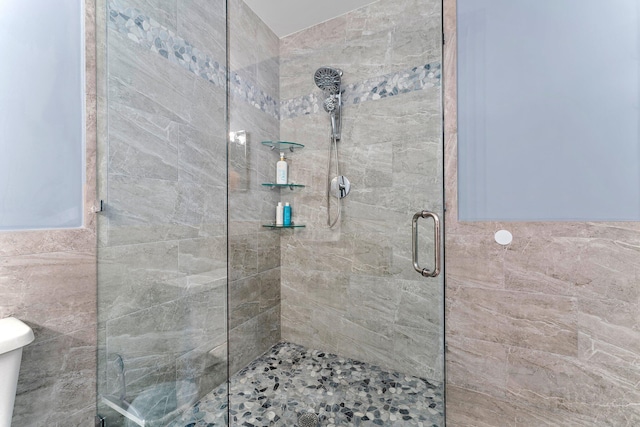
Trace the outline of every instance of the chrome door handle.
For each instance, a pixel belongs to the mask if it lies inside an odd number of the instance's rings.
[[[441,238],[440,225],[440,221],[438,215],[432,212],[426,211],[422,211],[415,214],[412,221],[412,260],[414,269],[424,277],[435,277],[439,275],[440,271],[440,253],[441,247],[440,242]],[[418,263],[418,227],[417,223],[419,218],[426,218],[431,217],[434,223],[434,269],[430,270],[420,267]]]

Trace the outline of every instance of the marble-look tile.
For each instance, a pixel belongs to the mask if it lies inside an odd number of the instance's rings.
[[[323,306],[344,311],[347,302],[344,297],[347,294],[349,286],[349,272],[332,272],[321,270],[292,269],[289,265],[283,263],[281,270],[282,293],[283,303],[287,300],[287,305],[307,302],[314,305]],[[295,296],[300,293],[300,297]],[[287,311],[283,307],[283,312]],[[285,337],[285,341],[290,339]]]
[[[123,357],[127,374],[127,385],[133,396],[153,385],[176,381],[176,363],[178,359],[207,343],[216,342],[218,346],[225,343],[223,339],[226,329],[226,287],[223,282],[216,286],[171,302],[153,306],[108,321],[106,342],[107,348],[107,359],[112,360],[118,353]],[[117,390],[117,377],[112,367],[111,374],[107,376],[107,389],[112,392]]]
[[[489,395],[455,386],[446,386],[447,410],[447,424],[462,427],[489,427],[546,426],[550,427],[555,426],[587,427],[595,425],[590,417],[574,413],[570,411],[552,410],[524,406],[496,398]],[[597,425],[618,425],[605,423]]]
[[[394,345],[394,339],[380,331],[368,328],[342,317],[338,322],[339,328],[335,332],[337,343],[338,353],[347,357],[354,357],[358,356],[365,362],[378,364],[382,366],[388,366],[394,362],[396,358],[392,356]]]
[[[505,248],[496,244],[492,233],[484,236],[474,236],[454,234],[448,235],[445,243],[448,253],[455,253],[455,256],[447,256],[445,263],[446,276],[454,279],[458,282],[481,285],[485,287],[504,288],[504,268]]]
[[[28,323],[34,331],[38,342],[43,341],[84,329],[95,322],[96,314],[95,271],[95,257],[93,253],[74,252],[50,253],[0,258],[0,295],[2,299],[0,306],[1,317],[14,316]]]
[[[444,318],[443,301],[443,289],[440,283],[435,280],[429,280],[415,274],[413,280],[400,280],[395,278],[389,282],[401,285],[400,302],[397,311],[395,322],[398,325],[443,332],[442,326]]]
[[[257,344],[260,338],[258,334],[258,318],[254,317],[236,327],[229,330],[229,372],[235,373],[253,360],[258,352]]]
[[[194,402],[218,387],[227,380],[227,355],[226,334],[212,341],[204,343],[193,350],[176,359],[176,378],[179,384],[178,395],[178,400],[182,402]]]
[[[116,6],[118,9],[127,8],[133,8],[146,11],[152,14],[153,18],[165,26],[175,31],[177,27],[178,13],[177,0],[110,0],[112,7]]]
[[[107,248],[101,249],[98,261],[98,274],[99,284],[98,291],[99,313],[101,321],[112,319],[149,307],[175,300],[180,296],[183,291],[180,287],[172,285],[175,280],[184,277],[185,273],[179,272],[179,242],[160,242],[146,244]]]
[[[216,274],[220,270],[226,268],[227,256],[227,239],[223,236],[215,237],[192,239],[187,239],[179,241],[179,255],[178,259],[180,272],[191,275],[195,274],[200,275],[207,275]]]
[[[638,247],[621,242],[617,242],[601,239],[562,238],[531,238],[516,242],[510,246],[505,255],[505,265],[507,270],[512,272],[515,278],[531,270],[535,270],[551,279],[546,282],[563,285],[553,293],[583,296],[593,298],[610,298],[629,302],[638,300],[638,290],[632,285],[640,272],[637,262]],[[512,287],[523,287],[522,281],[513,281]],[[545,286],[546,291],[552,293],[550,286]],[[597,260],[597,262],[587,262],[583,260]]]
[[[238,236],[229,236],[229,255],[229,277],[231,281],[257,274],[258,270],[257,235],[240,235]]]
[[[260,313],[260,278],[256,275],[234,281],[229,283],[229,310],[230,316],[229,321],[229,325],[231,329],[235,328],[255,317]]]
[[[446,338],[447,378],[447,387],[458,387],[483,392],[497,398],[506,398],[507,358],[508,348],[501,344],[467,338],[459,335],[449,334]]]
[[[202,198],[204,191],[196,185],[188,182],[183,182],[147,179],[138,179],[120,176],[113,176],[110,181],[110,191],[106,211],[109,221],[109,245],[121,245],[198,237],[203,214]]]
[[[611,425],[632,425],[640,420],[640,411],[637,406],[636,381],[629,376],[585,364],[575,359],[541,352],[511,348],[507,360],[507,389],[512,401],[522,404],[549,409],[566,409],[572,412],[592,417],[593,422],[610,420]],[[603,415],[596,415],[599,411]]]
[[[178,125],[166,118],[153,124],[152,120],[156,117],[121,106],[114,105],[110,112],[109,129],[109,172],[113,174],[160,179],[177,180],[178,176],[177,164],[178,160]]]
[[[281,342],[281,308],[279,304],[264,311],[259,315],[257,316],[258,326],[258,334],[259,338],[257,342],[259,346],[257,353],[259,355],[263,353],[276,343]]]
[[[448,333],[459,334],[471,338],[533,349],[575,357],[577,353],[577,313],[576,300],[573,298],[461,286],[448,294]]]
[[[346,296],[348,303],[344,303],[345,316],[348,320],[372,331],[389,336],[393,336],[393,328],[395,317],[404,309],[400,305],[402,296],[397,283],[391,280],[370,276],[358,276],[352,275],[349,280]]]
[[[433,381],[442,381],[444,378],[444,371],[443,367],[444,359],[444,351],[442,343],[443,336],[441,328],[431,326],[431,328],[422,326],[418,328],[399,325],[396,325],[394,333],[392,337],[393,341],[393,355],[387,363],[387,366],[396,366],[399,371],[412,375],[421,375]]]
[[[0,256],[2,257],[26,255],[51,252],[67,252],[71,251],[88,252],[95,252],[95,243],[96,235],[94,223],[91,228],[48,230],[22,230],[18,232],[4,232],[0,233]]]
[[[226,56],[226,6],[224,1],[220,0],[177,0],[177,33],[193,45],[198,47],[212,56],[212,57],[221,59]]]
[[[216,136],[192,126],[182,125],[179,128],[179,142],[178,147],[179,161],[177,162],[178,172],[178,176],[180,180],[186,180],[205,185],[226,186],[226,167],[223,153],[226,141],[222,136]]]
[[[264,311],[280,305],[281,301],[281,274],[280,267],[260,273],[260,312]]]
[[[193,89],[196,77],[178,66],[167,64],[163,57],[144,50],[127,38],[114,30],[110,30],[108,35],[109,39],[109,95],[113,102],[121,103],[131,106],[140,105],[143,101],[147,104],[151,101],[160,108],[170,111],[185,122],[189,122],[191,118]]]
[[[266,231],[259,232],[257,236],[258,267],[258,271],[261,272],[279,267],[280,265],[280,235],[269,229],[265,229]],[[269,221],[264,223],[270,223]]]
[[[95,329],[89,328],[66,335],[60,335],[52,339],[33,343],[23,349],[21,369],[12,424],[17,426],[56,425],[62,426],[65,420],[69,419],[69,414],[76,414],[71,425],[84,416],[76,413],[91,404],[95,387]]]

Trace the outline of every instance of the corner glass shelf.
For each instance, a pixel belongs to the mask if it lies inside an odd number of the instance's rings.
[[[271,150],[285,151],[287,149],[292,152],[296,149],[300,149],[305,146],[302,144],[292,142],[280,141],[262,141],[262,145],[264,145],[271,148]]]
[[[274,223],[270,224],[265,224],[261,226],[274,229],[289,228],[302,228],[307,227],[304,225],[300,225],[292,223],[293,224],[287,225],[277,225]]]
[[[266,183],[262,183],[262,186],[274,188],[281,188],[288,187],[292,190],[295,188],[304,188],[305,186],[306,185],[289,183],[288,184],[284,184]]]

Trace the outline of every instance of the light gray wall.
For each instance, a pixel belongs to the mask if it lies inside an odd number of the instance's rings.
[[[307,229],[282,234],[282,335],[284,340],[376,364],[388,369],[442,381],[442,281],[437,279],[425,280],[413,271],[411,263],[411,216],[421,209],[442,210],[442,138],[440,98],[441,24],[440,1],[400,1],[383,0],[282,39],[280,47],[280,81],[283,112],[280,131],[282,139],[305,144],[305,148],[291,158],[290,176],[308,187],[290,194],[284,201],[292,201],[294,221],[306,224]],[[327,157],[329,153],[329,117],[317,103],[322,94],[312,81],[315,70],[324,65],[342,68],[346,99],[343,111],[343,138],[339,143],[341,172],[351,180],[352,192],[343,202],[341,222],[332,230],[327,227],[325,197]]]

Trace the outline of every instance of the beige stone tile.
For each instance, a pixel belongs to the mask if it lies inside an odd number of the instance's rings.
[[[500,427],[515,426],[515,411],[513,405],[504,401],[483,393],[476,392],[452,385],[446,386],[446,414],[447,425],[455,427]]]
[[[78,252],[64,252],[0,258],[0,283],[2,283],[2,294],[8,298],[3,301],[0,311],[7,315],[15,316],[28,323],[33,328],[37,341],[43,341],[61,335],[65,335],[85,328],[89,325],[95,324],[96,314],[96,296],[95,287],[96,279],[94,254]]]
[[[96,340],[94,328],[89,328],[66,335],[61,335],[49,340],[34,343],[24,348],[22,360],[20,377],[14,410],[12,425],[23,426],[56,425],[61,421],[67,419],[69,415],[89,406],[95,402],[95,390],[96,366],[95,352]]]
[[[506,252],[503,247],[497,245],[493,239],[493,235],[483,236],[448,234],[445,245],[447,252],[447,256],[445,260],[445,269],[447,276],[461,282],[479,285],[485,287],[504,288],[504,259]]]
[[[226,55],[226,11],[225,2],[220,0],[177,0],[176,15],[177,34],[199,50],[209,55],[214,59],[223,62]]]
[[[637,418],[640,413],[635,405],[638,400],[635,380],[619,373],[584,363],[575,358],[561,356],[548,353],[515,348],[511,348],[508,355],[507,374],[507,390],[510,400],[523,405],[545,408],[551,410],[566,410],[587,415],[594,415],[593,406],[612,409],[626,407],[630,418]]]
[[[260,313],[260,280],[258,276],[253,276],[235,281],[229,283],[229,296],[230,328],[234,328],[254,317]]]
[[[540,426],[557,427],[555,426],[588,427],[595,425],[628,425],[626,424],[612,424],[603,419],[600,424],[594,424],[594,418],[566,410],[550,410],[542,408],[522,406],[508,401],[499,399],[485,394],[455,386],[447,388],[447,425],[477,427],[519,427]]]
[[[444,368],[443,364],[444,354],[442,342],[443,337],[441,329],[434,325],[429,325],[418,327],[420,328],[400,325],[395,325],[392,337],[393,343],[393,353],[377,358],[378,362],[371,362],[382,365],[386,370],[404,373],[434,381],[444,381]]]
[[[449,334],[446,338],[446,349],[447,387],[454,386],[487,394],[495,398],[505,398],[507,370],[507,348],[502,344],[471,339],[459,335]]]
[[[465,336],[471,338],[572,356],[577,356],[577,324],[576,301],[572,298],[489,289],[465,287],[461,287],[455,290],[455,294],[447,296],[452,299],[448,306],[448,333]]]

